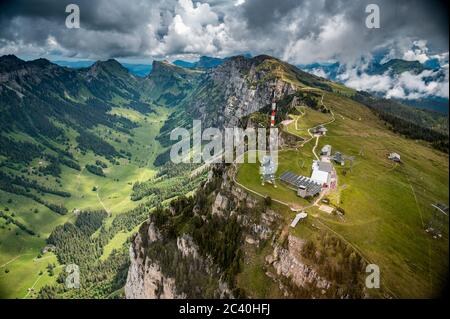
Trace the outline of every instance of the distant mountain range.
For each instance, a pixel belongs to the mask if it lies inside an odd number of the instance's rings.
[[[209,68],[218,66],[222,64],[225,60],[225,59],[216,58],[212,57],[205,56],[201,56],[199,60],[195,62],[188,62],[181,60],[177,60],[173,61],[173,64],[183,67],[188,68]]]
[[[383,63],[377,62],[369,63],[365,72],[371,75],[378,75],[386,73],[384,72],[389,72],[394,75],[397,75],[408,71],[413,73],[418,74],[425,70],[430,70],[434,69],[429,66],[421,64],[419,61],[408,61],[400,59],[393,59]],[[313,72],[317,72],[319,70],[323,71],[327,78],[334,80],[339,80],[338,75],[342,74],[346,70],[345,65],[340,64],[338,61],[334,63],[320,63],[304,64],[298,65],[298,67],[307,71]]]
[[[2,115],[0,123],[4,132],[18,131],[23,134],[39,137],[35,140],[44,146],[51,140],[62,138],[63,134],[57,123],[62,123],[78,134],[77,141],[81,150],[90,150],[111,160],[124,155],[88,131],[99,124],[116,131],[127,132],[135,125],[126,118],[109,114],[116,105],[147,114],[158,108],[176,108],[160,133],[158,140],[166,148],[169,144],[168,134],[175,125],[189,125],[193,118],[201,119],[207,127],[222,127],[240,125],[250,115],[267,106],[265,102],[270,101],[275,87],[280,99],[293,95],[298,88],[308,89],[312,88],[343,95],[369,107],[389,122],[401,123],[406,128],[404,133],[409,135],[412,127],[430,133],[423,138],[428,141],[444,140],[438,147],[446,150],[446,134],[448,140],[448,119],[440,113],[417,109],[429,104],[429,109],[445,108],[445,99],[438,105],[430,99],[414,101],[416,108],[406,106],[398,101],[354,90],[334,81],[304,71],[299,68],[264,54],[251,58],[239,56],[222,59],[203,57],[198,61],[191,63],[183,61],[153,61],[150,74],[143,76],[136,76],[137,65],[124,65],[113,59],[91,63],[87,61],[71,62],[55,64],[45,59],[25,61],[11,55],[0,57],[0,108]],[[426,67],[418,63],[395,60],[374,68],[371,72],[403,72],[410,69],[419,72]],[[164,152],[155,159],[155,166],[167,162],[168,153]],[[4,139],[3,144],[12,150],[20,146]],[[340,67],[336,64],[329,64],[328,68],[335,71]],[[64,152],[59,152],[60,162],[66,158]],[[11,153],[5,153],[5,157],[10,157]],[[414,136],[419,139],[424,137]]]
[[[200,68],[202,69],[215,67],[222,64],[226,59],[215,58],[213,57],[201,56],[198,61],[192,62],[181,60],[176,60],[172,62],[175,65],[185,68]],[[133,74],[140,77],[144,77],[150,74],[152,70],[152,64],[144,64],[124,63],[120,63]],[[62,66],[76,69],[87,68],[91,67],[95,62],[95,61],[82,60],[78,61],[70,61],[58,60],[52,62],[58,65]]]
[[[227,58],[218,58],[205,56],[201,56],[198,61],[191,62],[183,60],[176,60],[171,63],[184,68],[196,68],[203,69],[216,67],[224,63]],[[144,77],[150,74],[153,65],[149,64],[120,63],[133,74],[137,76]],[[73,61],[57,60],[52,62],[58,65],[66,67],[78,69],[83,68],[87,68],[93,65],[96,61],[83,60],[77,61]],[[252,56],[249,54],[244,54],[245,57],[249,58]]]
[[[423,64],[418,61],[408,61],[400,59],[392,59],[386,62],[381,61],[379,58],[373,60],[364,71],[368,76],[384,75],[388,75],[393,78],[400,75],[405,72],[409,72],[415,75],[418,75],[427,70],[432,71],[435,75],[426,79],[426,81],[437,80],[445,80],[445,75],[437,59],[430,59]],[[345,65],[336,62],[334,63],[317,63],[297,65],[300,69],[313,74],[324,77],[330,80],[346,84],[342,77],[347,70]],[[400,103],[421,109],[425,109],[447,114],[449,109],[449,99],[437,96],[428,96],[426,97],[411,99],[397,99]],[[188,69],[205,69],[217,67],[225,62],[228,58],[220,58],[205,56],[201,56],[198,61],[175,60],[171,64]],[[130,73],[140,77],[148,76],[152,71],[152,64],[145,64],[122,63],[123,67],[127,69]],[[90,67],[96,62],[92,61],[66,61],[60,60],[52,62],[58,65],[77,69]],[[383,92],[372,92],[380,97],[384,97]],[[245,57],[250,58],[251,54],[244,54]],[[362,71],[358,71],[360,75]]]
[[[150,64],[140,64],[124,63],[120,63],[133,74],[137,76],[143,77],[148,75],[151,71],[152,69],[152,65]],[[83,68],[87,68],[91,66],[96,62],[94,61],[68,61],[58,60],[56,61],[51,61],[54,63],[61,66],[78,69]]]
[[[440,65],[432,61],[422,64],[418,61],[408,61],[400,59],[393,59],[383,63],[375,62],[369,64],[366,73],[372,75],[379,75],[388,72],[392,74],[397,75],[407,71],[418,74],[425,70],[438,70]],[[297,65],[300,69],[314,73],[319,70],[323,71],[326,76],[329,80],[335,81],[339,80],[338,76],[345,70],[345,66],[341,65],[338,61],[334,63],[321,63],[301,64]],[[185,68],[198,68],[203,69],[216,67],[224,63],[228,58],[218,58],[206,56],[201,56],[198,61],[191,62],[183,60],[174,60],[172,64]],[[142,77],[148,75],[152,69],[152,64],[120,63],[133,74]],[[83,68],[87,68],[93,65],[96,61],[85,60],[73,61],[57,60],[52,62],[58,65],[76,69]],[[245,54],[244,57],[251,58],[251,54]]]
[[[387,62],[383,63],[375,63],[370,66],[368,72],[370,74],[383,74],[387,72],[398,75],[404,72],[410,72],[416,74],[418,74],[429,68],[423,65],[418,61],[408,61],[400,59],[392,59]]]
[[[98,124],[124,129],[131,124],[122,119],[118,122],[107,113],[118,100],[126,107],[143,112],[150,112],[155,105],[177,107],[181,110],[175,114],[180,118],[173,122],[179,123],[192,118],[201,118],[205,124],[222,126],[226,124],[236,125],[241,118],[258,110],[264,102],[269,100],[272,93],[271,85],[277,84],[284,93],[289,92],[292,85],[285,81],[264,81],[260,79],[270,79],[281,72],[285,78],[295,82],[299,87],[316,87],[326,91],[343,92],[347,95],[355,95],[356,92],[337,83],[303,71],[296,67],[272,57],[263,55],[252,58],[239,56],[222,59],[203,57],[197,62],[188,65],[184,62],[153,61],[150,75],[140,77],[124,65],[113,59],[91,63],[84,61],[64,63],[72,67],[62,67],[47,60],[23,61],[14,56],[4,56],[0,58],[0,95],[3,113],[1,124],[6,130],[19,127],[24,131],[45,136],[53,139],[61,133],[50,119],[65,123],[69,117],[72,128],[83,135],[86,129]],[[421,68],[417,63],[395,62],[388,64],[401,71],[408,67]],[[249,81],[248,92],[243,92],[241,77],[237,78],[238,73],[249,74],[246,81]],[[235,98],[245,104],[236,105],[228,100],[232,91]],[[414,123],[433,128],[433,121],[424,124],[414,120]],[[397,109],[404,108],[398,106],[389,108],[388,113],[395,113]],[[90,147],[94,152],[102,149],[90,144]],[[429,118],[427,114],[423,114],[413,118]],[[214,72],[204,72],[206,68],[214,68]],[[107,146],[103,145],[112,154],[117,154]],[[79,113],[80,105],[87,111]],[[133,65],[133,69],[137,71],[137,65]],[[60,112],[63,106],[64,114]],[[414,116],[408,115],[409,120]]]

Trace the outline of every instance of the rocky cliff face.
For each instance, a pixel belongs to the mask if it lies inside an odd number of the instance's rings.
[[[288,236],[288,248],[283,248],[278,245],[275,246],[272,254],[266,257],[266,262],[270,265],[272,265],[277,275],[289,278],[296,286],[308,289],[312,286],[321,290],[322,294],[326,293],[326,290],[331,287],[331,283],[324,278],[321,277],[313,267],[302,262],[300,255],[304,242],[303,240],[293,236]]]
[[[202,120],[206,127],[210,126],[225,127],[232,127],[240,124],[243,117],[247,116],[271,104],[274,95],[276,99],[280,99],[296,91],[296,85],[283,79],[280,75],[276,73],[276,68],[282,66],[281,62],[273,58],[264,56],[253,58],[247,58],[242,56],[238,56],[226,60],[223,64],[215,68],[208,70],[203,77],[203,81],[197,90],[193,92],[192,97],[186,101],[186,107],[195,118]],[[207,89],[208,94],[205,93]]]
[[[170,207],[166,213],[177,220],[182,219],[179,209],[188,210],[187,214],[193,214],[192,219],[199,218],[196,223],[204,224],[194,229],[195,241],[190,232],[181,232],[175,236],[171,235],[175,230],[167,230],[169,222],[163,223],[166,233],[161,232],[152,220],[144,224],[135,238],[130,249],[131,264],[129,270],[125,290],[126,298],[166,298],[203,297],[226,298],[236,296],[229,286],[226,273],[233,270],[224,268],[227,263],[221,260],[230,253],[218,256],[213,253],[218,249],[229,250],[226,245],[234,240],[230,238],[223,238],[221,243],[212,238],[206,237],[201,249],[196,241],[207,235],[195,233],[201,229],[209,228],[208,224],[218,224],[211,229],[216,234],[224,234],[228,232],[227,223],[239,227],[243,233],[242,238],[256,245],[269,238],[272,233],[272,225],[276,218],[274,211],[263,212],[262,222],[258,222],[259,218],[243,214],[244,209],[255,208],[258,204],[257,200],[253,199],[244,192],[233,187],[231,183],[229,174],[224,169],[223,174],[209,175],[209,179],[199,192],[204,192],[211,200],[212,204],[208,207],[202,205],[202,200],[188,204]],[[209,241],[213,241],[218,246],[208,253]],[[177,228],[188,228],[189,220],[186,225],[178,225]],[[238,254],[239,247],[235,247],[231,253]],[[236,238],[238,246],[242,243]],[[230,233],[235,234],[236,230]]]
[[[127,299],[171,299],[184,298],[185,296],[176,292],[175,280],[164,275],[158,264],[153,262],[145,257],[145,250],[146,248],[143,243],[144,240],[147,245],[152,243],[161,239],[161,235],[152,223],[148,224],[147,238],[143,238],[139,232],[134,240],[133,244],[130,248],[130,264],[125,289],[125,295]]]
[[[312,248],[311,241],[289,234],[288,225],[290,218],[265,200],[253,196],[233,182],[234,168],[217,165],[212,168],[214,173],[209,175],[207,182],[199,188],[195,199],[183,199],[162,212],[150,217],[150,221],[144,224],[132,244],[130,251],[131,264],[125,288],[126,298],[201,298],[264,297],[255,292],[252,287],[241,286],[236,279],[246,273],[262,270],[277,291],[275,296],[291,298],[360,298],[366,296],[359,274],[351,275],[353,266],[359,269],[365,268],[353,258],[351,251],[330,234],[320,233],[319,237],[324,239],[320,245]],[[335,253],[327,255],[331,248]],[[223,262],[227,258],[234,262]],[[335,255],[344,257],[336,260]],[[216,254],[220,250],[225,254]]]
[[[221,279],[220,275],[209,258],[200,255],[198,247],[189,235],[183,235],[176,238],[176,245],[169,246],[152,222],[142,227],[148,227],[147,238],[142,237],[142,233],[137,234],[130,248],[130,264],[125,289],[125,297],[128,299],[169,299],[214,297],[215,298],[227,298],[232,297],[232,293],[229,289],[227,284]],[[167,269],[162,263],[167,262],[160,259],[161,256],[156,256],[149,257],[146,250],[154,248],[157,245],[166,245],[164,250],[167,258],[174,258],[176,264],[174,268],[181,264],[183,275],[188,277],[192,276],[195,279],[190,278],[183,282],[178,272],[172,269]],[[204,290],[203,284],[208,281],[207,288],[213,287],[210,297]],[[198,295],[193,295],[191,291],[184,289],[188,285],[193,290],[197,290]],[[198,280],[198,273],[202,273],[201,280]],[[191,281],[198,285],[191,287]]]

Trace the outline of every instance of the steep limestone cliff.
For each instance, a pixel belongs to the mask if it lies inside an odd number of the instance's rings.
[[[166,277],[161,270],[159,265],[146,258],[145,257],[145,248],[142,241],[145,241],[147,245],[161,239],[161,234],[157,231],[152,223],[148,224],[147,238],[143,239],[142,234],[138,233],[135,238],[132,246],[130,246],[130,264],[125,289],[125,296],[129,299],[171,299],[184,298],[184,295],[178,295],[176,291],[175,282],[173,278]]]
[[[229,59],[224,63],[216,68],[209,70],[204,76],[203,85],[193,92],[192,97],[187,100],[185,104],[190,113],[194,118],[199,119],[207,126],[226,127],[232,127],[241,124],[241,119],[270,105],[274,94],[276,99],[280,99],[295,92],[299,84],[285,80],[272,66],[283,68],[281,61],[268,57],[247,58],[242,56],[238,56]]]

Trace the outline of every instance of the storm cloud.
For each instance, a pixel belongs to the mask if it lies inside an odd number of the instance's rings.
[[[448,52],[448,15],[445,5],[437,1],[375,0],[286,0],[282,1],[264,0],[219,0],[199,2],[190,0],[149,1],[141,0],[83,0],[61,1],[39,0],[32,1],[17,0],[0,2],[0,55],[11,54],[30,57],[51,56],[95,59],[116,58],[143,59],[173,58],[183,56],[213,55],[221,57],[244,53],[259,54],[270,54],[296,64],[338,60],[344,63],[355,64],[360,63],[361,57],[370,56],[375,50],[384,49],[393,57],[415,57],[417,52],[411,51],[415,40],[426,44],[427,55]],[[70,3],[78,4],[81,12],[81,29],[67,29],[65,25],[65,7]],[[381,29],[368,29],[365,25],[366,14],[365,9],[368,3],[376,3],[380,7]]]

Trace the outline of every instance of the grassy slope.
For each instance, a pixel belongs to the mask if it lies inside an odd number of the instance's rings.
[[[438,201],[448,204],[448,156],[417,142],[405,139],[385,130],[369,111],[355,103],[336,96],[327,95],[324,102],[338,113],[336,122],[330,125],[330,134],[321,141],[329,144],[348,155],[357,155],[360,149],[364,148],[362,157],[357,157],[352,172],[344,177],[340,174],[340,185],[348,185],[341,193],[341,205],[346,211],[346,223],[328,222],[329,226],[336,230],[349,240],[357,245],[369,259],[377,263],[381,268],[385,284],[398,296],[411,297],[428,297],[438,293],[443,284],[448,271],[448,228],[445,236],[447,240],[435,240],[423,231],[431,215],[431,204]],[[389,151],[395,151],[402,155],[403,164],[398,166],[387,160],[386,156]]]
[[[9,225],[0,230],[0,297],[5,298],[16,298],[31,297],[26,291],[38,280],[35,287],[36,292],[42,285],[55,281],[57,276],[50,277],[45,273],[45,268],[49,262],[57,264],[55,257],[38,260],[34,260],[45,245],[45,240],[51,232],[53,228],[70,220],[74,221],[73,209],[103,209],[101,201],[112,214],[105,223],[112,221],[113,216],[135,207],[139,202],[130,201],[130,196],[132,185],[136,180],[145,181],[156,172],[152,165],[154,159],[160,151],[160,146],[154,139],[168,114],[166,109],[158,108],[156,114],[145,115],[129,109],[121,108],[113,108],[112,113],[127,117],[141,126],[132,130],[134,134],[132,146],[126,142],[131,137],[123,133],[115,131],[110,132],[100,126],[95,129],[97,134],[119,149],[130,151],[133,155],[131,161],[122,158],[120,166],[114,166],[105,159],[90,152],[84,155],[72,150],[81,167],[88,163],[93,164],[97,158],[108,164],[108,168],[104,169],[106,177],[100,177],[83,170],[79,172],[62,165],[61,181],[63,185],[61,189],[72,194],[69,199],[47,194],[41,197],[55,203],[62,202],[70,212],[65,216],[61,216],[52,212],[47,208],[29,199],[0,191],[0,209],[7,207],[15,214],[16,219],[37,232],[41,237],[31,236],[19,230],[13,225]],[[108,256],[112,249],[116,248],[126,241],[127,236],[121,233],[114,237],[105,249],[104,258]],[[42,184],[58,188],[54,177],[34,177]],[[70,131],[65,131],[74,146],[76,135]],[[98,192],[92,192],[93,186],[98,186]],[[44,271],[44,276],[39,276],[39,271]],[[32,211],[38,207],[38,214]],[[8,199],[12,199],[13,203],[7,203]],[[4,224],[4,220],[0,220],[0,225]],[[36,160],[33,165],[39,165]],[[28,139],[27,135],[21,138]],[[115,141],[116,137],[120,142]],[[8,269],[9,273],[4,272]]]
[[[129,232],[122,231],[116,234],[105,247],[104,247],[102,256],[99,258],[102,260],[106,260],[113,250],[117,250],[121,248],[132,235],[138,231],[141,225],[139,225]]]
[[[319,147],[328,144],[347,155],[356,156],[352,171],[343,176],[343,167],[337,167],[340,187],[339,191],[331,196],[332,201],[345,209],[345,222],[321,212],[314,207],[310,213],[345,239],[362,252],[363,256],[380,266],[382,278],[381,284],[396,297],[430,297],[438,294],[448,272],[448,229],[443,240],[434,240],[423,230],[431,215],[431,203],[441,201],[448,204],[448,157],[430,148],[422,143],[400,137],[387,130],[383,125],[368,109],[349,99],[330,93],[325,93],[324,104],[333,109],[336,115],[336,121],[328,126],[329,134],[320,140]],[[304,201],[296,197],[293,191],[288,191],[281,187],[274,189],[271,185],[261,186],[256,164],[243,164],[238,171],[238,181],[250,188],[281,200],[295,201],[302,206]],[[300,151],[281,151],[279,175],[287,169],[302,173],[297,164],[305,159],[308,166],[313,157],[310,152],[313,140]],[[385,157],[389,151],[395,151],[402,155],[403,165],[395,165]],[[301,236],[297,229],[290,231]],[[357,156],[362,149],[364,156]]]
[[[305,139],[308,139],[312,136],[308,133],[308,129],[322,123],[325,123],[331,120],[331,115],[322,113],[323,112],[317,111],[309,108],[303,107],[298,108],[302,113],[302,115],[293,115],[289,116],[295,121],[286,126],[286,130],[290,133],[294,134],[301,137]]]

